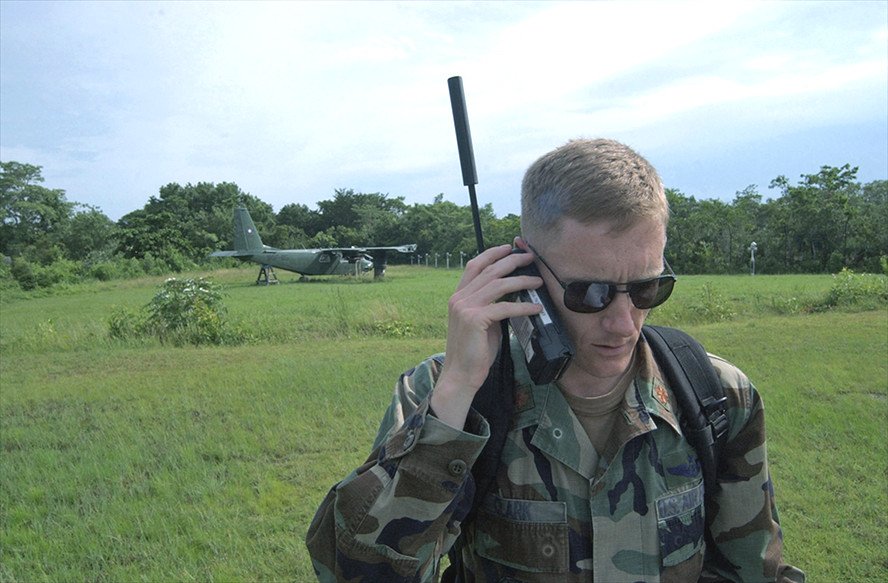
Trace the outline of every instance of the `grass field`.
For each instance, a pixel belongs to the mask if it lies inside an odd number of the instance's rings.
[[[249,331],[253,339],[241,346],[174,348],[152,340],[109,339],[107,320],[114,308],[138,309],[149,301],[164,278],[84,285],[51,297],[4,299],[0,305],[0,581],[191,581],[314,580],[303,540],[308,523],[327,489],[364,459],[398,374],[444,346],[446,302],[459,276],[457,272],[395,265],[381,284],[339,279],[301,283],[286,275],[279,286],[256,287],[253,269],[220,270],[209,275],[225,285],[229,320]],[[769,448],[789,560],[807,571],[810,581],[883,581],[888,574],[888,309],[808,312],[834,284],[830,276],[706,277],[682,277],[671,300],[653,314],[652,321],[681,326],[747,371],[764,396],[769,424]]]

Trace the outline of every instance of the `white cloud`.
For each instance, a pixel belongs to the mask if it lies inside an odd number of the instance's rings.
[[[278,208],[296,198],[308,204],[331,195],[334,187],[350,187],[429,199],[440,191],[463,200],[446,81],[451,75],[463,75],[481,184],[504,185],[493,196],[513,197],[522,169],[536,156],[576,135],[608,135],[633,141],[643,151],[711,149],[832,123],[886,123],[888,29],[884,26],[885,6],[870,3],[622,2],[515,3],[417,2],[153,3],[2,4],[3,98],[0,102],[2,157],[29,156],[75,200],[100,201],[115,217],[139,207],[167,181],[230,180]],[[43,120],[39,127],[17,121],[26,119]]]

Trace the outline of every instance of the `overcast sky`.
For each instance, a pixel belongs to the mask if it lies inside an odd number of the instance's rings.
[[[140,208],[166,183],[232,182],[278,209],[291,202],[314,206],[341,188],[403,196],[408,203],[431,203],[436,194],[462,205],[469,201],[461,179],[446,79],[463,76],[479,177],[478,201],[492,203],[498,216],[519,212],[518,192],[523,171],[536,157],[574,137],[614,137],[651,159],[667,186],[699,198],[731,199],[751,183],[767,198],[779,195],[767,185],[780,174],[794,182],[824,166],[857,165],[861,182],[888,178],[888,2],[500,2],[219,2],[0,2],[0,160],[41,165],[46,187],[65,189],[68,200],[97,206],[113,219]]]

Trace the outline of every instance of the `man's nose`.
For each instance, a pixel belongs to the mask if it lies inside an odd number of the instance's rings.
[[[631,301],[629,294],[624,291],[618,291],[614,298],[608,307],[603,311],[604,319],[603,323],[606,330],[611,333],[627,336],[636,333],[636,328],[634,316],[637,309]]]

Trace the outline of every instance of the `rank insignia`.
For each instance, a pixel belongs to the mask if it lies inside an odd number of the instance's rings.
[[[668,392],[662,384],[655,384],[654,388],[652,393],[654,397],[660,404],[664,408],[668,410],[669,408],[669,401]]]
[[[515,412],[521,412],[533,408],[534,405],[533,390],[526,386],[518,386],[514,392],[514,408]]]

